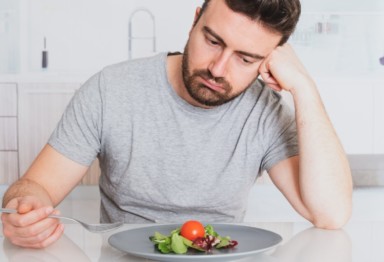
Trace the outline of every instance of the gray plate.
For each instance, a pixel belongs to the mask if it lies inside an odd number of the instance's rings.
[[[266,230],[253,227],[228,224],[212,224],[216,232],[223,236],[230,236],[232,240],[237,240],[238,244],[235,248],[223,249],[215,249],[210,253],[206,253],[190,250],[185,254],[163,254],[159,252],[148,238],[157,231],[168,236],[171,231],[182,225],[178,224],[168,224],[166,225],[158,225],[132,229],[113,234],[108,240],[109,244],[117,249],[132,255],[149,259],[160,261],[193,261],[197,260],[222,261],[238,259],[256,254],[267,250],[279,244],[282,240],[281,236],[273,232]]]

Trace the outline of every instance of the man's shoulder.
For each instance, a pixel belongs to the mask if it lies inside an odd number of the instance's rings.
[[[125,76],[135,74],[139,74],[151,70],[156,69],[158,64],[162,62],[164,58],[165,54],[161,53],[156,55],[148,57],[144,57],[130,60],[126,60],[121,62],[109,65],[103,68],[101,72],[105,77],[110,77],[115,78],[119,76]]]
[[[115,100],[127,99],[131,100],[138,99],[146,95],[150,92],[157,89],[155,87],[164,82],[162,79],[166,77],[165,63],[166,55],[162,53],[151,57],[146,57],[137,59],[129,60],[106,66],[93,77],[85,87],[89,86],[90,92],[95,92],[96,89],[104,97]],[[98,88],[94,88],[96,85]]]

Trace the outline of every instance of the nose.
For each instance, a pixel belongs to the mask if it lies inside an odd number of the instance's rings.
[[[229,60],[230,58],[230,54],[225,52],[220,52],[222,53],[217,54],[217,56],[213,58],[211,62],[209,65],[208,69],[214,77],[224,77],[227,72]]]

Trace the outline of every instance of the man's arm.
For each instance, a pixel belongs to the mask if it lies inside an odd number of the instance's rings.
[[[282,161],[268,171],[272,180],[298,212],[318,227],[325,228],[338,228],[344,225],[350,217],[352,206],[352,180],[348,160],[334,129],[327,115],[316,86],[294,53],[290,46],[286,44],[276,49],[263,63],[260,68],[261,75],[267,84],[277,91],[285,90],[291,93],[294,101],[298,134],[299,152],[299,157],[295,157]]]
[[[19,214],[2,214],[3,228],[4,235],[14,244],[25,247],[39,248],[44,247],[52,243],[60,237],[63,231],[63,226],[59,224],[58,220],[46,218],[53,212],[59,212],[54,210],[53,207],[59,204],[65,197],[80,181],[86,172],[88,168],[77,163],[67,158],[48,145],[46,145],[24,176],[10,186],[3,198],[3,207],[12,208],[17,210]]]

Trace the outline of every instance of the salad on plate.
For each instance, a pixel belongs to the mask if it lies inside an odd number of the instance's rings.
[[[151,236],[149,238],[161,253],[167,254],[171,253],[184,254],[189,250],[195,250],[199,252],[212,252],[213,249],[233,248],[238,245],[238,241],[230,239],[230,236],[222,236],[214,230],[213,226],[209,224],[205,226],[200,222],[195,220],[190,220],[185,222],[182,226],[171,231],[169,234],[165,235],[157,231]]]

